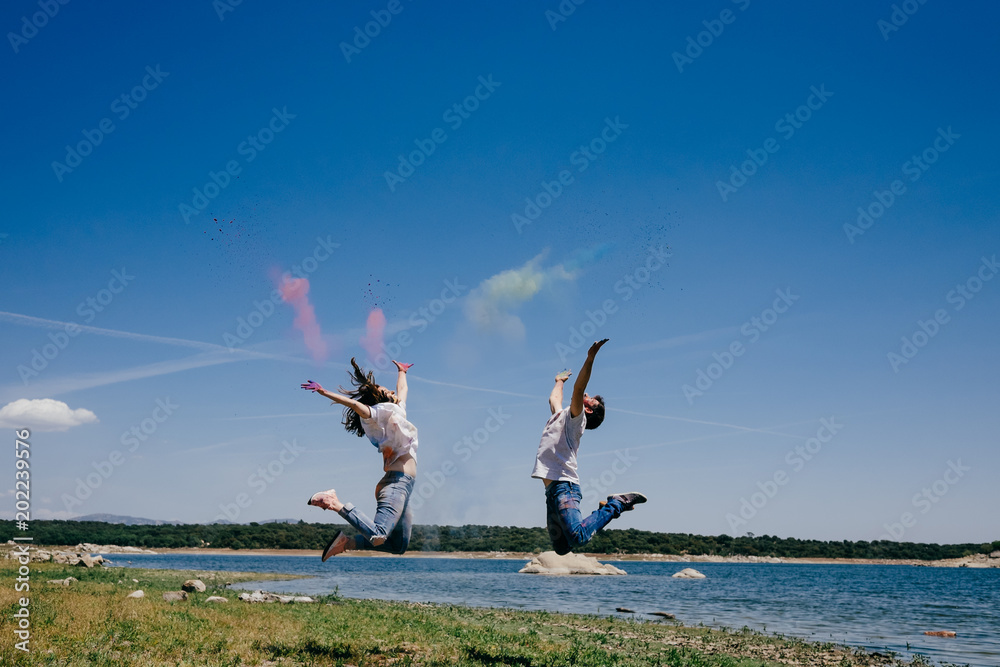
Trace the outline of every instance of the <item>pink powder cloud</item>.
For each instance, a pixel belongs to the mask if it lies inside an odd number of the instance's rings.
[[[316,363],[323,363],[328,357],[328,347],[322,336],[320,326],[316,318],[314,309],[308,298],[308,294],[310,287],[308,279],[302,278],[291,279],[286,277],[278,286],[282,299],[294,308],[295,316],[293,323],[294,327],[302,332],[306,346]]]
[[[383,312],[380,308],[376,308],[369,313],[366,324],[366,332],[359,342],[368,355],[368,359],[375,359],[382,351],[384,343],[384,333],[386,325],[386,319]]]

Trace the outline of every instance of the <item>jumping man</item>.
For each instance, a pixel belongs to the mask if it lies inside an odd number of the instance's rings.
[[[602,396],[590,396],[586,391],[596,354],[608,339],[602,339],[591,346],[574,386],[570,407],[563,408],[563,386],[572,371],[564,371],[555,376],[555,383],[549,398],[549,404],[552,414],[543,431],[531,477],[543,480],[546,495],[548,531],[556,554],[563,555],[589,542],[595,533],[626,511],[632,510],[634,505],[646,502],[646,496],[635,492],[610,495],[590,516],[582,518],[579,506],[582,499],[576,460],[581,438],[585,430],[595,429],[604,421],[605,407]]]

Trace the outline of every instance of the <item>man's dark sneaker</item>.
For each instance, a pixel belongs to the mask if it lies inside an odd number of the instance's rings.
[[[617,500],[621,503],[623,507],[622,511],[631,511],[635,505],[647,502],[646,496],[637,492],[630,492],[628,493],[609,495],[607,501],[602,501],[598,504],[602,507],[606,505],[608,501]]]
[[[348,544],[353,541],[344,534],[341,530],[327,546],[324,550],[322,556],[322,562],[324,562],[331,557],[347,550]]]

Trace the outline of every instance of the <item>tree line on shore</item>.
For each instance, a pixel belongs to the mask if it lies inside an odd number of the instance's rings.
[[[1000,539],[991,543],[946,545],[887,541],[823,541],[750,534],[734,537],[728,535],[708,536],[679,533],[661,533],[633,529],[617,530],[601,530],[587,546],[587,552],[606,554],[640,554],[849,558],[934,560],[961,557],[1000,550]],[[158,548],[206,547],[228,549],[322,549],[340,529],[353,535],[353,528],[337,524],[300,522],[292,523],[126,525],[91,521],[53,521],[32,521],[31,534],[35,545],[74,545],[82,543]],[[409,551],[470,552],[539,552],[552,549],[547,530],[538,528],[471,525],[461,526],[416,525],[413,530]],[[11,521],[0,524],[0,541],[10,540],[19,535]]]

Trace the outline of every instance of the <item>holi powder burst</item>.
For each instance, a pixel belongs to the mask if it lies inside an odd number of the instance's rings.
[[[295,312],[294,327],[302,332],[305,345],[317,363],[325,362],[328,357],[328,347],[322,336],[320,326],[316,318],[314,309],[308,298],[310,286],[308,279],[304,278],[291,278],[287,276],[278,283],[278,289],[284,302],[289,304]]]
[[[379,308],[375,308],[369,313],[366,324],[365,335],[359,340],[360,344],[367,354],[369,359],[375,359],[382,351],[384,343],[384,333],[386,326],[386,319],[383,311]]]

